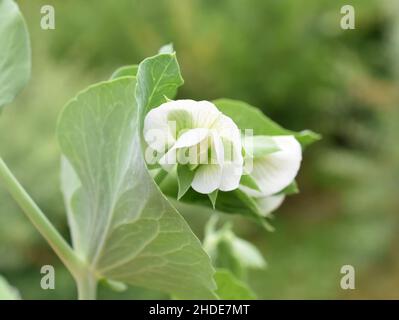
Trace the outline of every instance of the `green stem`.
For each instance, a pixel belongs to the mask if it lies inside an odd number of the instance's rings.
[[[78,291],[78,299],[81,300],[95,300],[96,298],[97,286],[97,280],[95,276],[88,270],[87,271],[87,272],[76,279],[77,283]]]
[[[160,185],[168,175],[169,173],[165,170],[161,168],[159,172],[155,175],[154,180],[157,184],[159,187]]]
[[[83,262],[78,257],[70,246],[55,228],[36,204],[20,184],[6,165],[0,156],[0,180],[2,181],[9,192],[22,209],[33,224],[49,244],[75,278],[78,278],[84,266]]]

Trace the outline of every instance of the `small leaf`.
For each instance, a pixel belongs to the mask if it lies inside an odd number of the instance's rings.
[[[250,217],[260,224],[266,230],[272,232],[274,231],[274,227],[269,224],[262,213],[255,200],[250,197],[244,192],[239,189],[238,189],[233,191],[233,192],[237,198],[241,200],[250,210],[248,216],[249,217]]]
[[[215,279],[217,284],[217,288],[216,293],[220,299],[225,300],[252,300],[257,299],[255,294],[247,285],[247,284],[235,278],[233,274],[227,270],[222,269],[218,269],[215,275]]]
[[[138,69],[138,65],[129,65],[127,66],[123,66],[114,71],[115,72],[111,75],[110,80],[118,78],[127,76],[131,76],[135,77],[137,73]]]
[[[25,22],[16,3],[11,0],[1,0],[0,3],[0,109],[5,105],[11,103],[17,95],[27,83],[30,76],[31,68],[31,53],[29,37]]]
[[[297,140],[301,143],[302,147],[304,147],[316,141],[321,139],[321,136],[309,130],[305,130],[300,132],[296,132],[285,129],[270,119],[257,108],[250,105],[244,102],[230,99],[219,99],[214,101],[214,104],[226,115],[232,118],[233,120],[241,130],[249,129],[253,129],[253,135],[268,135],[272,136],[277,135],[294,135]]]
[[[322,137],[321,135],[310,130],[304,130],[295,134],[296,139],[299,141],[303,148],[313,143],[322,139]]]
[[[141,115],[142,119],[147,112],[151,109],[158,106],[167,101],[165,97],[172,99],[174,98],[177,92],[177,88],[184,83],[182,76],[181,78],[180,69],[175,54],[161,54],[156,56],[145,59],[139,66],[137,77],[136,97],[140,110],[143,114]]]
[[[299,189],[296,181],[294,179],[294,181],[280,192],[277,194],[281,194],[288,195],[297,194],[299,193]]]
[[[258,191],[260,191],[260,189],[258,185],[251,175],[247,174],[246,175],[242,175],[240,182],[240,185],[242,185]]]
[[[158,53],[161,54],[170,54],[174,52],[175,52],[173,46],[173,44],[171,43],[165,45],[160,48]]]
[[[209,194],[208,195],[209,198],[213,207],[213,209],[215,209],[218,193],[218,189]]]
[[[17,290],[8,284],[8,283],[1,275],[0,278],[0,300],[19,300],[21,299],[19,294]]]
[[[188,166],[186,165],[178,165],[177,168],[178,188],[178,195],[177,199],[180,200],[188,190],[190,187],[194,177],[194,171],[190,170]]]

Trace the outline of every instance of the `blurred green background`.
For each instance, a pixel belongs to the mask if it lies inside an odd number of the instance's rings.
[[[395,0],[308,0],[304,1],[290,0],[83,0],[19,0],[19,4],[29,26],[33,51],[33,76],[27,87],[10,108],[6,108],[0,120],[0,152],[11,168],[39,205],[65,236],[69,237],[59,184],[59,149],[54,136],[57,117],[63,105],[78,92],[90,84],[108,78],[114,69],[122,65],[135,63],[156,52],[161,45],[170,42],[174,44],[186,83],[179,92],[179,97],[210,100],[221,97],[240,99],[260,107],[267,115],[287,128],[295,130],[310,129],[323,134],[323,140],[306,150],[298,181],[302,193],[289,198],[275,214],[275,232],[266,234],[258,226],[235,217],[235,231],[260,247],[269,264],[267,270],[250,272],[251,286],[261,299],[299,298],[306,299],[399,298],[399,147],[399,2]],[[76,297],[73,280],[48,246],[28,221],[4,189],[0,185],[0,271],[21,293],[24,299],[67,299]],[[134,287],[118,295],[102,287],[100,298],[164,298],[163,294]],[[56,291],[40,290],[40,267],[46,263],[56,266]],[[356,30],[340,29],[340,9],[343,4],[352,4],[356,11]],[[356,272],[356,290],[340,289],[340,267],[347,264],[354,265]],[[40,29],[40,8],[47,3],[55,7],[56,30]],[[209,213],[199,211],[186,214],[187,220],[200,237]]]

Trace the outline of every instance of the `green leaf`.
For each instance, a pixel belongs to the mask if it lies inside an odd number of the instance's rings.
[[[8,283],[1,275],[0,277],[0,300],[20,300],[20,296],[17,290],[8,284]]]
[[[174,44],[170,43],[165,45],[160,48],[158,53],[160,54],[164,54],[165,53],[170,54],[176,51],[174,50],[173,45]]]
[[[167,101],[167,99],[173,99],[177,92],[177,88],[182,85],[184,81],[180,74],[180,70],[175,53],[171,54],[160,54],[156,56],[145,59],[139,66],[137,77],[136,99],[140,107],[140,112],[143,113],[142,118],[151,109],[158,106]]]
[[[246,283],[235,278],[233,274],[227,270],[222,269],[218,269],[215,275],[215,279],[217,284],[217,288],[216,292],[219,298],[223,300],[253,300],[257,299],[255,293],[248,287]]]
[[[293,182],[277,194],[281,194],[288,195],[297,194],[299,193],[299,189],[296,181],[294,180]]]
[[[136,79],[131,77],[125,77],[91,86],[67,104],[61,115],[57,130],[59,143],[64,156],[62,171],[62,187],[66,203],[74,248],[81,257],[90,264],[90,268],[97,277],[167,292],[188,298],[214,298],[213,268],[199,241],[192,232],[185,221],[163,195],[152,179],[145,165],[142,149],[140,110],[136,103],[135,95]],[[162,88],[153,87],[141,80],[153,102]],[[164,89],[171,88],[165,82],[161,82]],[[152,105],[141,98],[145,105]],[[163,78],[153,73],[156,78]],[[146,75],[145,79],[152,78]],[[141,65],[139,69],[143,73]]]
[[[115,72],[111,75],[110,80],[116,79],[121,77],[130,76],[136,77],[138,69],[138,65],[130,65],[126,66],[123,66],[114,71]]]
[[[253,219],[257,222],[266,230],[271,232],[274,231],[274,227],[269,224],[265,218],[264,215],[255,200],[239,189],[237,189],[233,191],[234,195],[250,210],[247,212],[243,212],[242,214],[247,216]],[[230,209],[225,211],[226,212],[232,211],[231,206]]]
[[[5,105],[11,103],[15,97],[26,84],[30,76],[31,64],[31,54],[29,37],[25,22],[16,3],[11,0],[0,0],[0,109]]]
[[[233,120],[241,130],[249,129],[253,129],[253,135],[294,135],[301,144],[304,147],[320,139],[321,136],[309,130],[305,130],[300,132],[296,132],[285,129],[270,119],[257,108],[250,105],[244,102],[230,99],[219,99],[214,101],[214,103],[219,109],[222,112],[233,119]]]
[[[188,190],[189,189],[194,178],[194,171],[190,170],[188,166],[186,165],[178,165],[177,168],[178,189],[178,195],[177,200],[181,199]]]
[[[248,174],[244,175],[242,175],[240,181],[240,185],[246,186],[250,188],[255,190],[260,191],[260,189],[258,185],[252,176]]]

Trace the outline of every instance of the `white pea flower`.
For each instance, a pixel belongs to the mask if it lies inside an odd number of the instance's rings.
[[[203,194],[209,194],[216,190],[230,191],[238,188],[243,169],[243,163],[241,137],[239,129],[233,121],[218,110],[215,105],[207,101],[178,100],[167,102],[151,110],[146,116],[144,122],[144,138],[151,150],[157,151],[157,157],[150,160],[146,151],[146,160],[149,164],[155,159],[166,171],[170,171],[177,165],[187,166],[193,175],[191,183],[191,187],[196,191]]]
[[[265,215],[270,212],[278,208],[284,200],[284,195],[277,194],[293,182],[299,170],[302,158],[301,146],[297,140],[292,136],[271,136],[269,137],[274,143],[277,151],[260,155],[259,152],[253,152],[254,156],[250,159],[252,168],[249,174],[258,187],[257,190],[246,185],[240,185],[240,189],[250,196],[254,198],[260,208]]]

